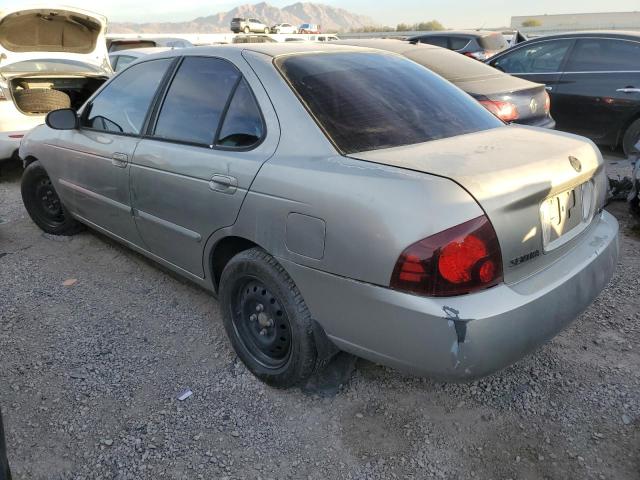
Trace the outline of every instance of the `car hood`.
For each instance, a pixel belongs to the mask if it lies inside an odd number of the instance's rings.
[[[603,206],[607,187],[603,161],[600,153],[592,142],[574,135],[521,126],[506,126],[475,133],[413,145],[353,154],[354,158],[410,169],[451,179],[469,192],[483,209],[495,228],[501,247],[505,269],[505,282],[516,282],[544,268],[562,256],[576,243],[589,224],[570,231],[575,235],[564,234],[558,248],[546,248],[542,238],[541,207],[547,199],[579,187],[586,182],[592,181],[591,203],[595,213]],[[436,214],[424,205],[425,215]],[[579,168],[571,161],[569,157],[579,160]]]
[[[53,59],[70,60],[100,67],[108,71],[108,57],[105,40],[106,18],[98,14],[71,7],[34,6],[26,8],[7,9],[0,11],[0,70],[11,64],[30,60]]]

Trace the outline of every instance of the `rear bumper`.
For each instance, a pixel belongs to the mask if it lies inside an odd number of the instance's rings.
[[[556,121],[550,116],[548,116],[541,119],[534,121],[523,121],[521,122],[517,121],[514,123],[542,128],[555,129],[556,125]]]
[[[514,285],[503,284],[480,293],[451,298],[428,298],[415,296],[321,272],[280,259],[300,290],[312,314],[339,348],[370,360],[416,374],[448,380],[469,380],[489,374],[516,361],[553,337],[569,324],[592,303],[612,277],[618,258],[618,224],[613,216],[604,211],[573,250],[560,260],[546,269]]]
[[[28,132],[25,131],[21,132],[0,132],[0,163],[9,159],[13,158],[20,146],[22,137]]]

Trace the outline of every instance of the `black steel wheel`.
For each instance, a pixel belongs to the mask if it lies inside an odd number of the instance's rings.
[[[71,216],[64,206],[55,189],[53,184],[46,171],[38,161],[30,164],[25,170],[22,177],[21,190],[24,205],[33,221],[45,232],[57,235],[72,235],[81,229],[81,225]]]
[[[277,368],[283,366],[288,361],[291,351],[291,329],[287,314],[279,299],[259,279],[249,279],[244,285],[240,285],[233,308],[233,324],[238,336],[255,361],[267,368]]]
[[[238,356],[252,373],[261,380],[274,387],[284,388],[303,384],[326,360],[324,354],[332,349],[326,347],[326,336],[318,324],[314,322],[301,294],[292,279],[275,259],[260,248],[253,248],[239,253],[226,264],[220,279],[219,298],[223,314],[223,322],[228,336]]]

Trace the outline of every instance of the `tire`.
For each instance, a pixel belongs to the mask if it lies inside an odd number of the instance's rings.
[[[29,113],[36,113],[43,114],[54,110],[67,108],[71,107],[70,97],[65,93],[60,91],[47,89],[34,89],[16,90],[13,94],[16,104],[20,110]]]
[[[247,26],[243,28],[245,29],[243,30],[245,34],[249,34],[250,32],[250,28]]]
[[[623,137],[622,144],[623,149],[624,153],[627,157],[631,155],[635,150],[635,146],[640,140],[640,119],[637,119],[631,123],[625,132]]]
[[[24,205],[31,218],[42,231],[55,235],[70,236],[82,230],[83,226],[73,218],[61,202],[47,173],[38,160],[27,166],[23,173],[21,185],[21,192]]]
[[[260,248],[252,248],[234,256],[225,267],[221,276],[219,297],[222,310],[224,327],[236,353],[249,370],[260,380],[276,388],[286,388],[303,384],[321,365],[315,337],[319,329],[314,321],[299,291],[291,278],[277,261]]]

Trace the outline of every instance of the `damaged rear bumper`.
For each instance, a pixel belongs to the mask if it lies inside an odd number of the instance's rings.
[[[298,286],[313,316],[339,348],[369,360],[415,374],[447,380],[469,380],[489,374],[516,361],[553,337],[569,324],[592,303],[612,277],[618,258],[618,224],[613,216],[603,211],[578,245],[559,261],[542,271],[516,284],[510,285],[503,284],[480,293],[450,298],[425,298],[335,276],[279,259]]]

